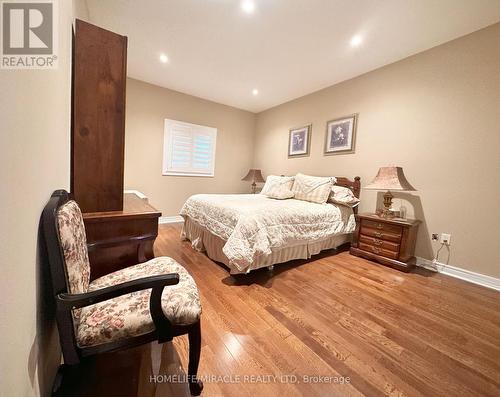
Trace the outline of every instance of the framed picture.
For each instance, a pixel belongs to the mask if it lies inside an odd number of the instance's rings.
[[[288,157],[293,157],[308,156],[309,154],[310,139],[311,133],[311,125],[307,125],[299,128],[295,128],[290,130],[289,135],[289,140]]]
[[[333,120],[327,122],[327,126],[325,144],[324,154],[327,155],[339,154],[354,153],[355,140],[357,120],[357,113],[356,114]]]

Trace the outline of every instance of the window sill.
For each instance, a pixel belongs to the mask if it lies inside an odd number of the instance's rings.
[[[188,173],[184,173],[168,172],[164,172],[163,171],[162,176],[174,176],[197,177],[209,177],[213,178],[214,176],[214,174],[206,174]]]

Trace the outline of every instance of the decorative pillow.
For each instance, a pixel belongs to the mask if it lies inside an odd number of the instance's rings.
[[[285,188],[286,189],[291,190],[294,181],[294,177],[277,176],[273,175],[268,175],[270,176],[267,176],[265,184],[260,193],[260,194],[267,195],[270,190],[276,186]]]
[[[279,184],[272,186],[267,192],[267,197],[280,200],[289,199],[294,197],[294,192],[292,191],[287,187],[283,184],[277,185]]]
[[[348,206],[352,208],[356,207],[360,201],[349,188],[346,187],[333,185],[331,189],[331,192],[329,196],[328,201],[334,203]]]
[[[318,177],[305,175],[300,173],[295,176],[294,183],[292,189],[294,193],[294,198],[296,199],[318,203],[322,204],[327,202],[330,192],[334,182],[334,178],[330,177]]]

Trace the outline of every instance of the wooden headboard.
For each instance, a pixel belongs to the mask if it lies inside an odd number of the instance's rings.
[[[360,197],[360,191],[361,187],[360,178],[359,176],[356,176],[353,181],[345,177],[336,177],[337,183],[336,181],[336,185],[346,187],[353,191],[354,195],[358,198]]]
[[[345,177],[336,177],[337,183],[336,181],[336,185],[346,187],[353,191],[354,194],[359,200],[360,196],[360,192],[361,188],[360,177],[356,176],[353,181]],[[353,208],[354,213],[358,213],[358,206],[357,206]]]

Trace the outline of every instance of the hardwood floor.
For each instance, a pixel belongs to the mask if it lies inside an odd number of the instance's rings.
[[[274,272],[263,270],[236,277],[230,276],[226,269],[191,249],[190,243],[179,240],[180,225],[161,227],[155,246],[155,254],[170,256],[185,266],[197,282],[203,304],[202,327],[203,344],[199,375],[206,378],[203,396],[465,396],[500,396],[500,293],[455,279],[419,269],[408,274],[355,257],[346,252],[331,256],[331,252],[307,261],[276,265]],[[164,345],[152,344],[124,352],[104,355],[84,364],[78,376],[63,389],[66,396],[188,396],[186,384],[165,381],[167,374],[184,374],[187,367],[187,339],[182,337]],[[323,376],[319,382],[307,382],[306,376]],[[207,381],[207,376],[213,376],[213,382]]]

